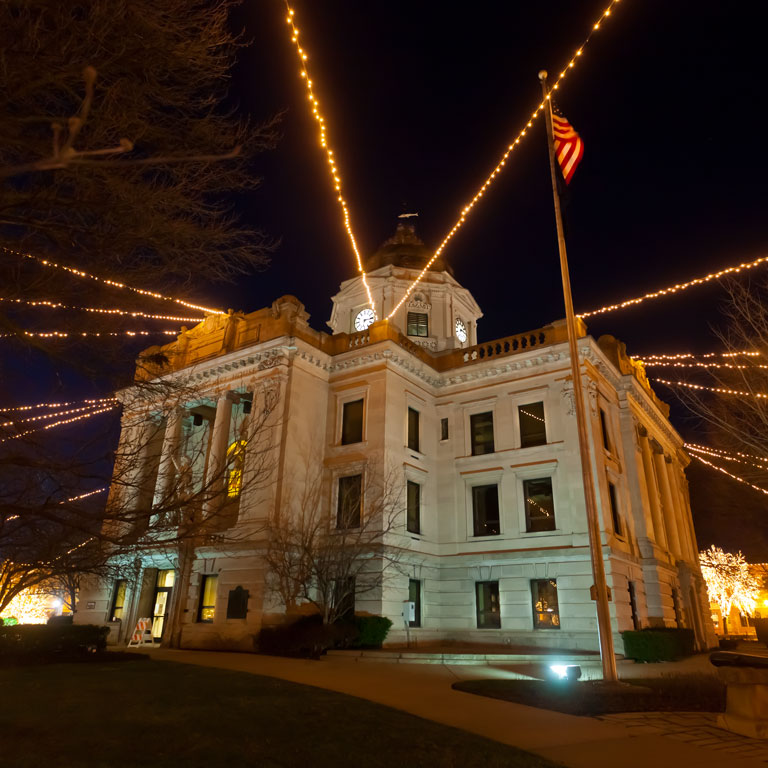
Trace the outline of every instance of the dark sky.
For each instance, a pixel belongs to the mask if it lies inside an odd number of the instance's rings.
[[[764,36],[757,0],[736,5],[703,0],[621,0],[558,93],[558,104],[585,141],[585,156],[569,189],[566,224],[576,311],[628,298],[766,253],[766,191]],[[431,0],[296,0],[297,21],[350,204],[354,228],[363,252],[372,253],[392,232],[402,207],[419,212],[418,232],[428,245],[437,245],[540,100],[538,69],[560,72],[608,0],[448,3]],[[355,274],[354,259],[334,200],[279,0],[248,0],[233,21],[246,30],[231,96],[243,114],[259,121],[285,109],[280,145],[257,161],[262,187],[237,204],[244,218],[281,241],[269,270],[234,285],[210,286],[203,274],[191,300],[253,312],[289,292],[304,301],[315,328],[324,330],[339,283]],[[505,170],[444,254],[460,282],[472,292],[485,314],[478,327],[481,341],[532,329],[564,316],[543,124],[539,124],[513,154]],[[717,284],[605,316],[588,324],[592,335],[611,333],[625,341],[631,354],[717,350],[711,327],[717,325],[724,291]],[[691,472],[699,542],[743,549],[753,559],[768,559],[765,504],[755,493],[735,491],[701,470]],[[681,406],[673,405],[673,422],[688,437],[703,440]],[[672,403],[673,393],[657,384],[658,394]],[[733,525],[736,510],[750,522]]]
[[[733,6],[719,2],[624,0],[593,39],[558,94],[559,106],[582,136],[587,150],[567,195],[566,224],[576,310],[588,310],[766,254],[767,153],[761,149],[765,110],[764,39],[757,0]],[[560,71],[606,5],[605,0],[465,3],[330,0],[294,4],[316,92],[328,124],[358,240],[368,254],[392,233],[402,207],[419,212],[418,231],[426,243],[435,247],[540,100],[537,70]],[[245,216],[282,240],[270,270],[252,280],[205,295],[231,307],[254,310],[289,292],[305,302],[315,328],[324,329],[339,282],[355,274],[353,259],[331,191],[280,2],[247,2],[240,17],[253,43],[243,51],[233,90],[243,110],[258,120],[286,109],[281,146],[259,162],[264,186],[242,205]],[[533,329],[563,315],[544,129],[540,122],[511,158],[502,174],[445,253],[461,283],[471,290],[486,315],[478,326],[481,341]],[[721,325],[722,285],[714,284],[589,321],[592,335],[610,333],[625,341],[631,354],[716,351],[712,329]],[[754,560],[768,560],[768,511],[761,496],[697,465],[689,470],[699,542],[743,550]],[[672,420],[687,439],[708,442],[697,423],[662,384],[656,391],[673,406]],[[649,369],[649,374],[672,378],[670,370]]]

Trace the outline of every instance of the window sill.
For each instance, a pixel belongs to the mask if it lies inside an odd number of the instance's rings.
[[[338,442],[332,445],[333,447],[340,448],[361,447],[359,446],[365,447],[367,444],[367,440],[357,441],[359,442],[349,443],[344,443]]]
[[[565,532],[561,529],[553,529],[555,530],[541,531],[521,531],[519,536],[528,538],[538,536],[545,536],[560,535]]]
[[[467,541],[490,541],[497,540],[503,537],[501,532],[497,534],[484,534],[476,536],[472,536],[468,537]]]

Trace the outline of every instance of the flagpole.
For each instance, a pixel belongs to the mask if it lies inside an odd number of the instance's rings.
[[[547,72],[543,69],[538,75],[543,91],[550,166],[561,273],[566,315],[566,320],[578,437],[593,577],[595,586],[599,641],[604,681],[618,682],[608,599],[608,592],[603,559],[601,538],[591,459],[577,341],[576,319],[574,313],[559,195],[557,189],[556,164],[551,101],[547,85]]]

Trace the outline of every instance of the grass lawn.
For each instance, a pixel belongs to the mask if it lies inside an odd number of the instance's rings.
[[[76,767],[133,768],[205,768],[253,766],[260,768],[312,768],[353,766],[357,768],[439,766],[454,768],[554,768],[554,764],[535,756],[471,734],[354,697],[266,677],[176,663],[124,661],[0,668],[0,765],[4,768]]]
[[[606,686],[600,681],[583,681],[499,680],[474,680],[455,683],[452,687],[461,691],[576,715],[595,715],[613,713],[643,711],[704,711],[717,712],[725,710],[725,685],[715,677],[703,675],[686,675],[682,676],[626,680],[621,686]]]

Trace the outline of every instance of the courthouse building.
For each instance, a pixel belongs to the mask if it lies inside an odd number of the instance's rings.
[[[217,547],[215,537],[197,549],[192,566],[181,574],[174,560],[155,553],[138,560],[136,577],[83,590],[76,620],[112,624],[114,637],[126,642],[139,617],[151,617],[155,637],[167,636],[169,621],[178,621],[182,647],[249,649],[263,622],[278,620],[284,608],[271,589],[264,559],[264,529],[256,525],[297,495],[297,487],[313,475],[323,478],[317,503],[335,522],[350,491],[362,499],[360,515],[366,514],[366,488],[383,472],[402,491],[402,518],[387,542],[401,551],[400,560],[379,589],[359,597],[355,610],[388,616],[394,623],[388,641],[404,640],[403,601],[416,603],[408,634],[419,644],[449,640],[597,650],[598,644],[587,529],[565,321],[478,344],[479,306],[442,260],[436,261],[390,320],[384,320],[412,286],[431,254],[408,225],[400,224],[396,233],[365,265],[376,312],[370,310],[361,276],[346,280],[332,300],[330,334],[313,329],[299,299],[285,295],[258,312],[210,316],[169,344],[148,351],[168,358],[162,375],[194,383],[200,395],[164,426],[164,438],[144,476],[150,490],[135,502],[148,504],[168,478],[169,454],[198,446],[198,478],[226,455],[238,454],[239,467],[227,477],[232,527],[256,532],[233,547]],[[628,357],[622,344],[610,336],[592,339],[581,322],[579,348],[606,574],[612,595],[610,608],[617,649],[622,650],[620,631],[650,626],[693,628],[700,648],[711,646],[714,638],[690,509],[682,439],[668,421],[669,408],[654,394],[641,365]],[[235,430],[264,407],[258,396],[267,382],[277,393],[270,406],[275,416],[269,439],[274,462],[270,482],[240,485],[254,456]],[[128,407],[123,424],[136,422]]]

